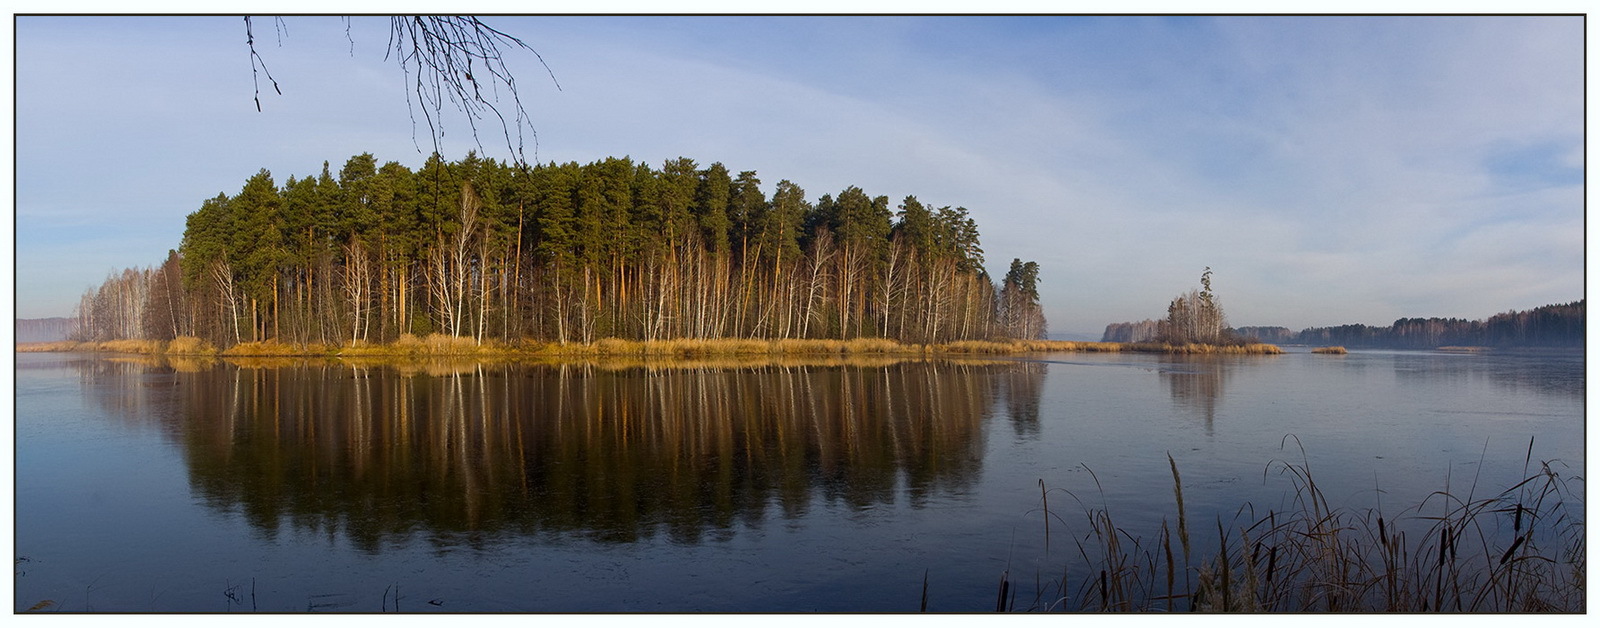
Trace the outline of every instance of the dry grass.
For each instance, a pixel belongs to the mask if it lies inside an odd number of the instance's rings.
[[[1294,507],[1255,519],[1237,517],[1231,525],[1216,520],[1217,551],[1196,561],[1191,554],[1191,531],[1176,463],[1170,459],[1176,499],[1176,535],[1165,518],[1151,537],[1118,526],[1106,509],[1089,506],[1069,492],[1088,513],[1088,531],[1075,538],[1074,553],[1084,565],[1068,567],[1058,580],[1037,579],[1033,599],[1002,606],[1008,610],[1267,612],[1549,612],[1580,613],[1585,611],[1586,543],[1581,491],[1568,486],[1583,479],[1560,477],[1549,462],[1526,466],[1527,478],[1491,498],[1475,498],[1437,490],[1422,502],[1392,516],[1378,509],[1356,510],[1332,507],[1305,463],[1274,462],[1270,467],[1293,484]],[[1045,519],[1065,524],[1044,502]],[[1239,513],[1254,512],[1247,504]]]
[[[645,341],[604,338],[592,343],[548,343],[526,340],[510,344],[480,343],[471,338],[434,334],[421,338],[407,334],[388,344],[358,342],[337,347],[317,344],[288,344],[270,341],[242,343],[220,352],[208,342],[195,338],[180,338],[165,346],[158,341],[116,341],[104,343],[39,343],[18,346],[18,351],[109,351],[151,354],[254,356],[320,356],[400,358],[451,357],[529,357],[536,358],[559,357],[578,358],[632,356],[691,358],[718,356],[917,355],[921,356],[1002,355],[1047,352],[1147,352],[1197,354],[1282,354],[1277,346],[1265,344],[1237,345],[1174,345],[1158,343],[1122,343],[1032,340],[968,340],[923,345],[882,338],[826,339],[668,339]]]
[[[907,345],[891,339],[861,338],[847,340],[825,339],[791,339],[777,340],[755,339],[670,339],[641,341],[606,338],[590,344],[577,343],[532,345],[522,351],[536,355],[586,357],[639,356],[692,358],[710,356],[769,355],[893,355],[922,354],[922,345]]]
[[[147,340],[128,339],[124,340],[115,340],[93,343],[94,350],[99,352],[120,353],[147,355],[157,355],[163,353],[167,343],[156,340]]]
[[[1130,350],[1130,345],[1126,343],[1103,342],[1065,341],[1031,340],[1011,341],[1019,346],[1020,350],[1029,351],[1087,352],[1120,352]]]
[[[479,343],[472,337],[459,337],[442,334],[431,334],[423,338],[404,333],[394,343],[382,344],[359,342],[339,347],[331,352],[341,357],[412,358],[437,357],[495,357],[516,353],[515,348],[494,343]]]
[[[221,352],[223,356],[238,357],[301,357],[331,355],[336,351],[332,346],[317,344],[292,344],[282,343],[272,340],[267,341],[240,343]]]
[[[424,353],[427,346],[421,339],[411,333],[407,333],[402,335],[389,347],[394,350],[404,354],[420,354]]]
[[[1311,353],[1317,354],[1340,355],[1348,354],[1347,349],[1341,346],[1328,346],[1326,347],[1319,347],[1311,349]]]
[[[843,342],[843,353],[852,354],[884,354],[907,353],[919,353],[922,349],[914,345],[903,344],[897,340],[882,338],[857,338]]]
[[[1276,355],[1284,353],[1282,349],[1274,345],[1263,343],[1252,343],[1232,345],[1194,344],[1174,344],[1162,342],[1149,342],[1145,343],[1128,343],[1129,351],[1193,355]]]
[[[223,362],[242,368],[267,370],[305,366],[319,359],[314,357],[290,355],[270,356],[227,356],[223,358]]]
[[[1019,341],[998,341],[964,340],[929,346],[928,350],[932,352],[958,354],[1009,354],[1027,351]]]
[[[17,343],[14,349],[20,353],[53,352],[94,351],[92,343],[85,343],[73,341],[57,341],[55,342]]]
[[[478,343],[475,339],[468,337],[459,337],[436,333],[429,335],[422,340],[424,351],[429,356],[467,356],[488,353],[495,353],[492,345]]]
[[[833,353],[843,353],[841,341],[814,339],[783,339],[773,341],[774,353],[789,355],[813,355]]]
[[[166,353],[170,355],[203,356],[217,355],[218,349],[210,341],[190,336],[181,336],[168,343]]]
[[[409,354],[411,347],[394,344],[388,345],[383,345],[364,342],[356,342],[341,346],[335,354],[340,357],[401,357]]]

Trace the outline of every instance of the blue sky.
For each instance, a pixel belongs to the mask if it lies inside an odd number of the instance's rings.
[[[872,194],[968,208],[978,222],[991,272],[1003,273],[1012,257],[1041,263],[1041,291],[1052,331],[1097,335],[1108,323],[1161,317],[1170,298],[1195,286],[1206,265],[1233,325],[1388,324],[1405,315],[1476,318],[1584,297],[1583,21],[1574,17],[720,17],[498,17],[489,22],[533,45],[561,83],[559,92],[530,55],[514,59],[542,161],[589,161],[623,154],[654,165],[678,156],[758,172],[768,193],[780,178],[797,182],[811,199],[855,185]],[[69,316],[79,295],[117,269],[158,263],[181,239],[185,216],[219,191],[234,195],[252,173],[267,167],[279,183],[365,151],[415,168],[432,147],[425,128],[412,135],[399,67],[384,59],[388,21],[366,16],[346,23],[335,17],[287,17],[281,39],[269,18],[256,21],[258,46],[284,95],[265,93],[257,113],[241,18],[51,17],[16,20],[16,316]],[[444,153],[454,160],[475,147],[461,118],[447,119]],[[504,146],[486,138],[484,152],[504,159]]]

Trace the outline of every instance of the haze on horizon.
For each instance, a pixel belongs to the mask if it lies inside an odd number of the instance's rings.
[[[498,17],[485,20],[535,47],[560,82],[559,92],[531,54],[512,60],[539,141],[529,160],[585,163],[616,155],[655,165],[679,156],[759,173],[769,196],[778,179],[794,180],[813,199],[855,185],[872,194],[968,208],[978,224],[991,276],[1003,275],[1012,257],[1040,262],[1042,300],[1052,332],[1097,334],[1109,323],[1155,318],[1209,266],[1231,324],[1299,327],[1362,323],[1381,325],[1409,315],[1476,318],[1584,297],[1584,21],[1578,17]],[[70,316],[79,296],[115,270],[158,264],[181,240],[186,215],[220,192],[232,194],[261,167],[281,182],[365,152],[417,168],[432,148],[425,126],[413,133],[399,67],[384,60],[387,19],[332,17],[257,21],[257,46],[284,93],[264,87],[257,113],[242,20],[237,17],[18,17],[16,23],[16,317]],[[476,147],[460,118],[447,119],[443,156],[456,160]],[[480,152],[502,160],[511,157],[491,129]]]

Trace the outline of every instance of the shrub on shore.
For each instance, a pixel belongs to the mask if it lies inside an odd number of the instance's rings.
[[[211,342],[191,336],[181,336],[169,342],[165,351],[170,355],[201,356],[217,355],[218,350]]]

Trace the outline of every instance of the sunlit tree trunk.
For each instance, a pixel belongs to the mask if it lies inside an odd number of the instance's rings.
[[[351,343],[355,344],[366,339],[366,327],[365,322],[368,315],[368,305],[371,280],[370,273],[370,262],[366,251],[359,240],[352,240],[345,248],[344,290],[346,299],[350,306],[351,328]]]
[[[233,344],[241,343],[239,325],[239,298],[235,286],[232,269],[225,260],[220,258],[213,263],[211,270],[211,275],[229,314],[229,322],[232,330]]]

